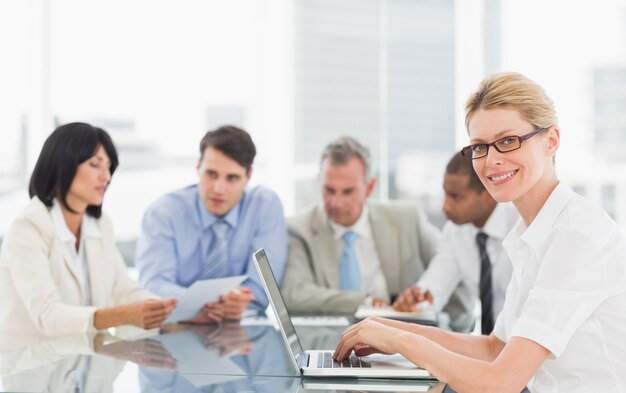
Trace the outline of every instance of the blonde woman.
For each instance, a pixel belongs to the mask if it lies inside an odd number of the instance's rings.
[[[111,222],[102,213],[102,202],[113,173],[118,165],[117,152],[109,135],[103,130],[85,123],[71,123],[58,127],[45,142],[32,175],[29,190],[32,200],[11,226],[3,243],[0,258],[0,334],[5,340],[12,337],[37,335],[56,336],[102,329],[123,325],[133,325],[143,328],[152,328],[160,326],[177,303],[175,299],[160,299],[144,290],[127,276],[124,263],[115,245]]]
[[[466,122],[471,144],[462,149],[463,155],[472,161],[475,170],[488,191],[499,202],[512,201],[523,218],[503,242],[513,264],[513,274],[506,293],[505,303],[490,336],[475,336],[450,333],[438,329],[379,319],[369,319],[347,329],[337,347],[334,357],[340,361],[354,349],[360,355],[377,352],[402,354],[459,392],[519,392],[527,385],[533,393],[550,392],[626,392],[626,343],[623,339],[626,329],[626,242],[624,236],[606,213],[559,182],[555,169],[555,157],[560,145],[560,132],[553,104],[541,87],[519,73],[496,74],[485,79],[466,104]]]

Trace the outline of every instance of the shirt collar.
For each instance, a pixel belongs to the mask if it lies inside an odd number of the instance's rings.
[[[570,201],[578,197],[573,191],[559,182],[546,201],[535,218],[527,228],[523,220],[520,220],[511,232],[506,238],[504,242],[505,247],[519,247],[522,241],[534,249],[538,248],[546,238],[553,227],[560,214]]]
[[[521,239],[534,248],[538,247],[545,239],[551,229],[554,225],[558,217],[566,206],[576,195],[573,191],[559,182],[546,201],[535,218],[528,227],[526,231],[522,234]]]
[[[224,217],[219,217],[212,213],[207,210],[205,206],[200,197],[199,192],[196,192],[196,205],[200,216],[201,226],[203,230],[210,228],[215,222],[221,219],[228,223],[230,228],[236,228],[238,223],[239,215],[239,210],[248,194],[248,190],[244,188],[243,194],[241,199],[234,207],[230,209]]]
[[[61,206],[57,199],[53,198],[52,203],[51,214],[57,236],[61,242],[76,242],[76,238],[67,225],[62,212]],[[90,238],[101,238],[102,236],[101,232],[97,224],[96,219],[84,213],[81,225],[81,239]]]
[[[337,223],[331,220],[326,214],[323,208],[324,215],[332,230],[335,238],[336,239],[342,238],[346,232],[351,230],[356,233],[359,237],[368,238],[372,237],[368,219],[369,215],[369,209],[366,203],[363,208],[362,212],[358,220],[350,227],[346,227]]]

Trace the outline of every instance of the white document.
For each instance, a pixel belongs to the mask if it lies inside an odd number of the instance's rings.
[[[295,326],[349,326],[350,322],[347,317],[341,316],[302,316],[298,317],[291,317],[292,324]]]
[[[246,279],[247,276],[243,275],[239,276],[235,276],[215,279],[199,280],[190,286],[178,299],[178,303],[164,323],[171,323],[181,321],[192,320],[206,303],[212,301],[217,301],[219,297],[228,293]]]
[[[355,319],[363,319],[369,317],[378,317],[401,320],[409,322],[412,322],[429,325],[436,325],[437,321],[437,316],[432,307],[419,304],[415,312],[402,312],[394,310],[391,306],[380,307],[360,306],[355,313]]]

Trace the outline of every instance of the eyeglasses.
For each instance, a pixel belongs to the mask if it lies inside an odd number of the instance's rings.
[[[520,148],[523,141],[529,139],[543,131],[548,129],[552,126],[547,126],[549,127],[540,128],[530,133],[520,136],[507,136],[490,143],[482,143],[470,145],[462,148],[461,153],[465,159],[471,160],[481,158],[487,156],[489,148],[492,145],[499,153],[504,153],[516,150]]]

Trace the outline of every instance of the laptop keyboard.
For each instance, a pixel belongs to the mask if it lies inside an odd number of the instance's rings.
[[[349,358],[347,358],[340,362],[338,362],[332,359],[332,352],[325,352],[322,356],[318,356],[317,368],[369,368],[371,367],[370,363],[362,360],[352,353]]]

